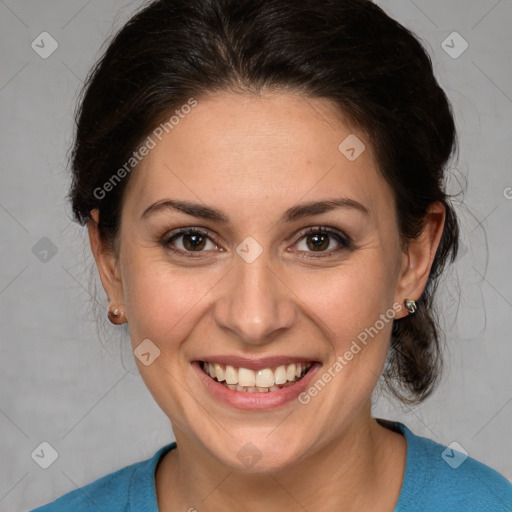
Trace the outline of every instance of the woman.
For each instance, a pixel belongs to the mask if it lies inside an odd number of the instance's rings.
[[[419,403],[432,393],[440,373],[439,328],[432,313],[434,288],[446,263],[457,255],[459,223],[444,188],[444,169],[455,148],[456,134],[449,102],[433,76],[430,58],[414,36],[369,0],[162,0],[151,3],[123,27],[89,77],[79,113],[73,156],[73,182],[70,197],[77,222],[88,225],[90,244],[109,303],[108,318],[116,325],[127,323],[138,369],[151,394],[173,424],[176,441],[160,449],[151,459],[128,466],[67,494],[36,511],[88,510],[209,511],[453,511],[512,510],[512,485],[500,474],[462,453],[413,434],[404,424],[372,418],[370,397],[381,375],[391,391],[403,402]]]

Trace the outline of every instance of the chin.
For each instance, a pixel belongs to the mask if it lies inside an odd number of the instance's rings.
[[[229,442],[229,451],[223,450],[219,451],[215,450],[213,454],[222,464],[237,472],[254,474],[272,472],[278,472],[294,465],[304,452],[306,448],[301,448],[290,444],[289,437],[285,439],[276,434],[274,439],[268,439],[275,434],[269,434],[267,430],[258,436],[244,436],[243,439],[231,439]],[[220,443],[215,446],[222,446]],[[211,450],[211,443],[208,445]]]

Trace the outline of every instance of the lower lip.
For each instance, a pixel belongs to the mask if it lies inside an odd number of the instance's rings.
[[[316,373],[321,364],[315,362],[303,378],[294,384],[281,389],[279,391],[265,392],[242,392],[230,389],[209,377],[202,369],[200,361],[194,361],[192,365],[202,383],[204,384],[209,393],[219,400],[233,407],[250,410],[258,409],[260,410],[276,408],[284,405],[296,399],[304,390],[308,388],[309,383]]]

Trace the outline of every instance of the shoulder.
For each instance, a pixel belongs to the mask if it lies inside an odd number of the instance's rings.
[[[512,484],[498,472],[469,456],[460,445],[451,444],[446,446],[424,437],[417,436],[401,423],[389,422],[390,426],[404,435],[407,441],[407,452],[406,469],[400,497],[395,512],[437,512],[449,510],[453,512],[469,512],[498,511],[508,512],[512,511]]]
[[[154,473],[157,463],[167,451],[176,447],[176,443],[171,443],[159,449],[150,459],[132,464],[108,474],[82,487],[78,488],[63,495],[54,501],[28,512],[89,512],[93,510],[103,510],[111,512],[145,511],[152,512],[158,512],[154,479]]]
[[[29,512],[53,512],[97,510],[108,510],[115,502],[117,511],[123,511],[127,510],[130,482],[140,463],[136,463],[106,475],[84,486],[71,491],[63,495],[54,501]]]

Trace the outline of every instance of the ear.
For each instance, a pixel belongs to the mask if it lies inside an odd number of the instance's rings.
[[[122,284],[117,259],[113,251],[107,247],[100,236],[98,225],[99,219],[99,210],[95,209],[91,211],[91,216],[88,221],[88,230],[90,245],[99,273],[102,284],[108,299],[114,306],[120,306],[124,304]]]
[[[419,300],[426,286],[433,261],[442,237],[445,219],[445,209],[442,203],[436,202],[431,204],[426,215],[424,227],[421,233],[417,239],[409,241],[406,251],[403,255],[401,268],[397,284],[395,299],[403,307],[404,314],[397,314],[395,318],[401,318],[408,315],[404,305],[405,299]]]

